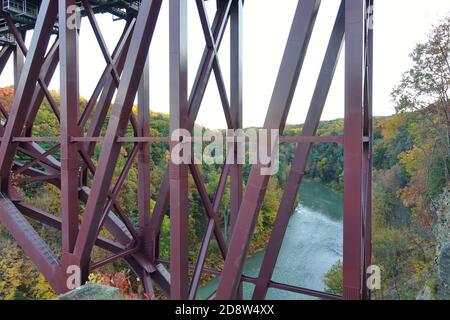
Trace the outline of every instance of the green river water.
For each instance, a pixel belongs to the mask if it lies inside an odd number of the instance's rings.
[[[318,183],[306,180],[302,184],[300,191],[300,203],[290,220],[289,225],[272,279],[274,281],[320,291],[324,290],[323,276],[337,261],[342,259],[342,239],[343,235],[342,218],[342,195]],[[264,252],[259,252],[246,261],[244,273],[249,276],[257,276],[264,256]],[[266,298],[274,300],[281,299],[291,300],[302,299],[311,299],[299,294],[270,289]],[[217,277],[200,289],[197,297],[204,300],[217,288],[218,282]],[[244,283],[244,299],[250,299],[253,291],[253,285]]]

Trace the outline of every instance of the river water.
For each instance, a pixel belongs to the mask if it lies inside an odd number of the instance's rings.
[[[316,182],[305,180],[300,189],[300,203],[290,220],[289,225],[272,279],[274,281],[320,291],[324,290],[323,276],[336,262],[342,259],[342,240],[343,236],[342,215],[342,195]],[[259,274],[259,270],[264,256],[264,252],[259,252],[247,260],[244,269],[244,274],[255,277]],[[267,295],[267,299],[277,300],[278,299],[292,300],[311,299],[295,293],[286,292],[274,289],[270,289]],[[205,299],[217,288],[218,282],[217,277],[200,289],[198,295],[198,299]],[[253,291],[253,285],[244,283],[244,299],[250,299]]]

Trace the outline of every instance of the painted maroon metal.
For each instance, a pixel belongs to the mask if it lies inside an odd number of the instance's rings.
[[[269,180],[269,176],[261,176],[259,165],[253,166],[245,191],[242,165],[227,162],[223,167],[214,197],[210,198],[206,188],[201,166],[170,163],[158,192],[154,210],[150,213],[151,144],[170,142],[169,137],[150,137],[150,58],[148,54],[163,0],[142,1],[138,6],[127,1],[102,2],[92,1],[58,0],[58,5],[49,0],[38,2],[40,9],[34,23],[26,22],[11,11],[0,11],[0,17],[16,41],[0,43],[0,75],[12,56],[14,60],[15,98],[10,112],[0,105],[0,111],[4,124],[0,125],[0,220],[57,292],[67,292],[67,266],[78,266],[82,272],[82,282],[86,281],[90,271],[123,258],[141,280],[147,293],[152,296],[156,286],[170,299],[195,299],[203,274],[220,276],[219,289],[209,298],[222,299],[242,299],[242,282],[255,285],[253,299],[263,299],[271,288],[327,299],[369,299],[370,293],[366,284],[366,269],[371,263],[371,181],[373,49],[373,0],[343,0],[337,16],[301,137],[280,137],[280,143],[297,143],[297,149],[259,275],[251,278],[243,274],[243,265]],[[272,281],[272,277],[287,226],[304,173],[311,147],[314,143],[338,143],[344,146],[344,295],[341,297]],[[205,40],[205,47],[192,89],[188,90],[188,0],[169,0],[170,40],[170,134],[179,129],[193,130],[209,82],[214,74],[228,129],[241,129],[243,125],[243,34],[244,0],[221,0],[216,2],[217,9],[211,25],[204,0],[195,1]],[[299,0],[264,127],[283,131],[321,2],[317,0]],[[84,110],[79,103],[79,68],[78,37],[81,25],[72,26],[66,22],[71,19],[71,5],[80,6],[82,16],[89,19],[106,66]],[[345,136],[317,138],[316,133],[345,38]],[[14,187],[16,183],[38,181],[50,184],[61,190],[61,216],[57,217],[25,203]],[[189,262],[189,173],[200,197],[207,219],[205,234],[195,263]],[[138,169],[138,226],[134,225],[116,200],[131,168],[136,164]],[[35,137],[32,128],[44,97],[62,126],[58,137]],[[105,12],[127,21],[112,55],[108,50],[95,14]],[[31,219],[60,231],[62,236],[61,257],[57,257],[26,219]],[[230,27],[230,92],[227,91],[218,55],[228,23]],[[171,261],[162,260],[159,253],[159,240],[163,218],[169,212],[171,223]],[[204,268],[210,244],[215,238],[225,263],[223,271]],[[228,184],[230,188],[230,235],[223,233],[218,215]],[[48,88],[59,63],[61,102],[55,101]],[[111,253],[110,257],[100,261],[92,261],[91,254],[95,245]],[[124,144],[130,144],[124,165],[118,169],[117,161]],[[24,41],[26,30],[35,29],[28,49]],[[114,237],[114,241],[98,235],[103,227]],[[238,147],[236,143],[228,158],[237,160]],[[102,150],[99,161],[95,165],[94,154],[96,146]],[[135,136],[125,137],[125,131],[131,123]],[[17,153],[31,158],[26,162],[17,161]],[[53,33],[59,33],[55,41],[48,46]],[[137,96],[137,115],[131,110]],[[101,134],[107,120],[107,134]],[[58,16],[60,28],[54,28]],[[81,212],[81,203],[85,204],[85,212]],[[170,275],[163,266],[170,266]],[[119,174],[113,181],[114,171]],[[170,143],[172,149],[178,141]],[[55,159],[59,150],[60,160]]]
[[[78,234],[78,227],[80,211],[78,198],[79,180],[79,160],[78,145],[71,143],[71,137],[77,135],[81,134],[78,126],[79,110],[80,109],[79,84],[78,37],[78,32],[76,26],[70,26],[67,22],[71,13],[70,8],[76,5],[76,0],[67,0],[59,2],[59,13],[60,65],[61,81],[60,94],[61,100],[60,104],[61,114],[61,205],[62,227],[62,251],[66,254],[72,254],[74,250]],[[65,258],[63,255],[63,266]]]
[[[344,155],[344,237],[343,256],[344,298],[349,299],[360,299],[363,295],[363,285],[365,277],[364,264],[365,266],[363,224],[364,216],[364,189],[363,156],[364,134],[363,122],[364,112],[364,86],[365,63],[366,19],[367,5],[365,1],[353,0],[347,0],[345,6],[346,17],[345,26],[345,41],[346,45],[345,66],[346,70],[345,87],[345,110]]]
[[[319,7],[321,1],[313,0],[301,0],[298,5],[284,56],[264,126],[265,129],[278,129],[282,132],[286,124],[286,120],[303,63]],[[216,299],[233,299],[236,295],[241,279],[244,263],[257,219],[266,191],[269,180],[269,176],[262,175],[260,166],[254,166],[251,170],[247,185],[247,189],[240,208],[232,234],[228,254],[220,280]]]
[[[170,257],[171,279],[171,299],[184,300],[188,298],[189,290],[189,276],[188,272],[189,258],[189,219],[188,196],[188,164],[182,164],[178,165],[172,160],[169,165],[170,197],[170,222],[171,220],[170,233],[171,239],[170,243],[171,253]],[[187,0],[169,0],[170,10],[170,91],[170,129],[171,133],[175,133],[178,129],[188,129],[188,52],[187,42],[188,38],[187,31]],[[175,140],[172,138],[170,145],[171,152],[181,140]]]
[[[373,43],[374,39],[373,34],[373,20],[374,0],[370,0],[367,4],[368,23],[366,20],[367,37],[366,46],[367,53],[366,64],[365,98],[364,119],[364,136],[368,138],[364,142],[364,153],[363,164],[365,167],[364,176],[366,180],[363,186],[364,188],[364,228],[364,252],[365,262],[364,271],[373,263],[371,262],[372,256],[372,168],[373,128],[373,65],[374,59],[373,54]],[[367,283],[364,280],[363,285],[363,299],[370,299],[371,295],[367,287]]]
[[[298,145],[288,178],[277,216],[267,248],[260,272],[259,278],[252,297],[257,300],[264,299],[267,293],[269,283],[271,279],[288,225],[298,193],[299,187],[303,179],[312,145],[311,143],[300,143]],[[343,42],[345,17],[344,16],[344,1],[342,1],[336,20],[322,66],[311,103],[309,111],[302,132],[302,136],[315,136],[318,127],[337,65]]]

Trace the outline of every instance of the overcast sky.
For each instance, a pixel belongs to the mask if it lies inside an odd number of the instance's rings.
[[[390,97],[391,90],[399,81],[402,73],[408,69],[411,64],[409,55],[416,43],[425,41],[429,30],[450,12],[450,1],[446,0],[409,1],[405,0],[375,0],[375,48],[374,111],[375,115],[388,115],[394,113],[394,106]],[[245,4],[244,49],[244,126],[261,126],[264,121],[293,17],[298,0],[247,0]],[[339,5],[339,0],[323,0],[308,53],[288,120],[292,124],[304,121],[330,33]],[[153,111],[169,112],[169,77],[168,0],[163,5],[155,36],[150,50],[151,62],[151,107]],[[80,70],[81,82],[80,91],[85,98],[90,96],[105,66],[103,58],[87,20],[83,20],[80,43],[81,63]],[[196,9],[195,2],[190,0],[189,8],[189,81],[192,86],[204,46],[204,38]],[[197,122],[211,128],[222,128],[226,127],[214,78],[212,78]],[[328,99],[323,119],[328,120],[342,117],[344,98],[343,55]],[[111,52],[122,31],[124,23],[120,21],[114,22],[110,15],[98,15],[99,23]],[[227,30],[220,52],[221,66],[223,70],[225,81],[229,83],[229,34]],[[1,87],[12,83],[12,65],[9,65],[0,82]],[[214,1],[207,1],[211,21],[215,10]],[[50,89],[59,90],[59,77],[55,77]]]

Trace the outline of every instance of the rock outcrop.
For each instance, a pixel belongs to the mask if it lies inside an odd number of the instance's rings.
[[[58,300],[82,300],[80,301],[87,300],[123,300],[123,298],[120,294],[118,289],[106,286],[89,283],[85,285],[66,294],[59,297]]]
[[[446,300],[450,300],[450,192],[446,191],[439,198],[434,201],[433,206],[436,213],[437,219],[434,231],[437,244],[438,255],[437,260],[438,268],[437,266],[438,274],[438,299]]]

